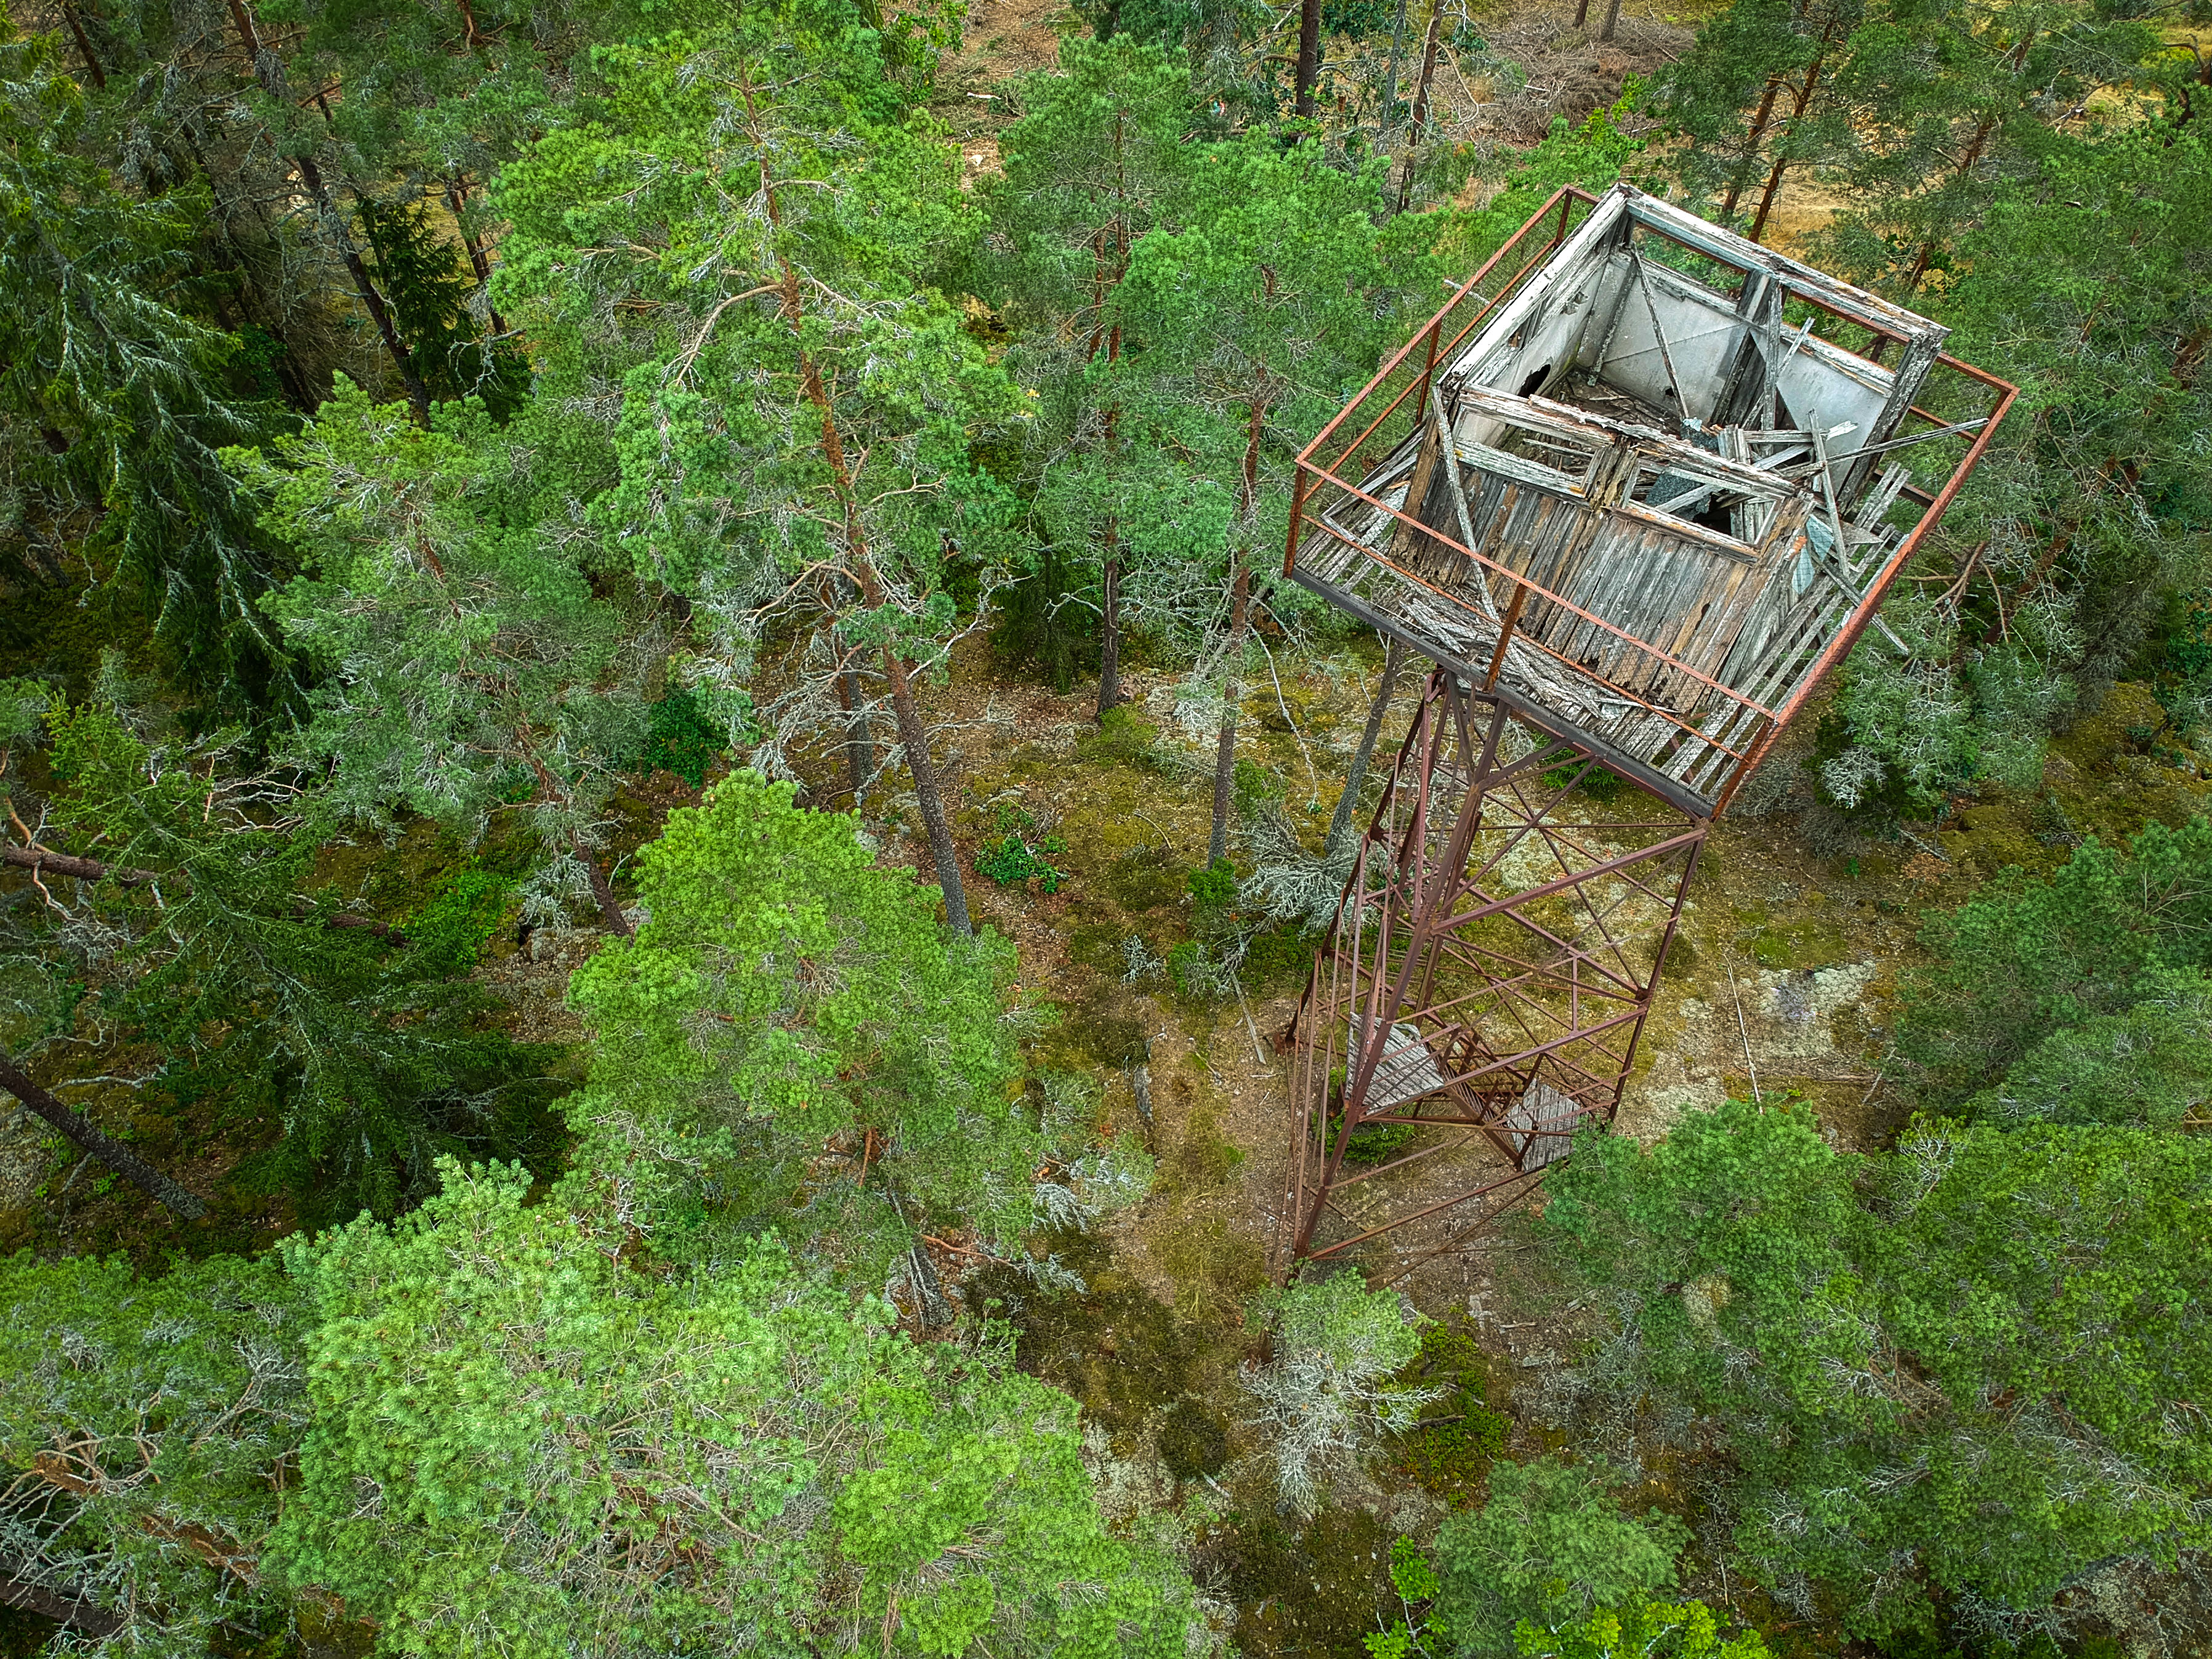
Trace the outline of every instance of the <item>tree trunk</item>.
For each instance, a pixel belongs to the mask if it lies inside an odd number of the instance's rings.
[[[337,247],[356,289],[398,373],[409,402],[418,423],[428,426],[429,402],[427,388],[405,344],[400,338],[386,302],[368,272],[350,233],[313,159],[302,152],[291,158],[314,199],[326,233]]]
[[[571,848],[574,854],[584,865],[595,900],[609,930],[622,937],[634,939],[636,932],[617,901],[607,877],[580,838],[571,836]]]
[[[1377,130],[1378,136],[1386,135],[1392,125],[1398,81],[1404,52],[1408,0],[1397,0],[1390,50],[1381,103]]]
[[[856,671],[849,666],[842,669],[836,676],[839,701],[846,717],[845,749],[854,810],[860,811],[865,791],[876,769],[871,723]]]
[[[1224,702],[1218,741],[1212,824],[1208,851],[1208,867],[1226,857],[1228,830],[1232,805],[1236,734],[1242,682],[1236,658],[1241,648],[1248,613],[1250,569],[1241,549],[1236,561],[1228,652],[1230,661],[1224,688]]]
[[[104,70],[95,54],[74,5],[64,3],[61,9],[96,89],[104,91],[107,83]]]
[[[1105,526],[1105,550],[1103,563],[1102,641],[1101,679],[1097,716],[1102,723],[1108,711],[1123,701],[1119,678],[1120,616],[1120,564],[1117,516],[1109,513]],[[1118,453],[1118,404],[1106,411],[1106,448],[1109,459]],[[1118,362],[1121,331],[1117,321],[1109,335],[1109,363]]]
[[[195,132],[191,120],[179,122],[175,131],[209,185],[213,211],[211,222],[220,244],[240,266],[246,259],[231,232],[231,217],[243,209],[251,211],[268,236],[275,234],[266,205],[248,191],[242,203],[235,194],[226,191],[225,180],[218,177]],[[283,349],[276,359],[276,371],[286,386],[296,411],[311,416],[324,399],[300,365],[299,355],[292,347],[280,318],[270,313],[255,287],[250,282],[240,288],[240,307]]]
[[[1601,43],[1609,43],[1613,40],[1621,7],[1621,0],[1609,0],[1605,21],[1597,37]]]
[[[319,220],[337,247],[362,301],[396,367],[418,422],[428,423],[428,391],[404,342],[398,337],[385,301],[371,279],[351,234],[313,157],[302,150],[289,156],[316,204]],[[265,55],[243,0],[229,0],[230,11],[258,82],[271,97],[283,100],[288,95],[274,54]]]
[[[943,1294],[941,1282],[918,1236],[919,1231],[906,1216],[895,1187],[886,1174],[885,1193],[902,1226],[916,1234],[909,1245],[908,1254],[908,1280],[915,1297],[917,1322],[924,1330],[939,1328],[952,1322],[955,1314]]]
[[[2185,338],[2174,355],[2173,375],[2177,385],[2185,392],[2191,389],[2207,356],[2208,346],[2212,346],[2212,327],[2199,327]],[[2085,339],[2088,327],[2085,323],[2083,332]]]
[[[1986,140],[1996,123],[1996,116],[1992,113],[1986,116],[1978,127],[1954,175],[1956,179],[1965,180],[1978,163]],[[1936,240],[1932,234],[1923,240],[1906,283],[1907,293],[1916,290],[1926,275],[1936,247]],[[2023,52],[2027,42],[2022,42]]]
[[[1115,545],[1116,524],[1109,515],[1107,526],[1107,550],[1103,562],[1103,591],[1102,610],[1102,650],[1101,675],[1097,718],[1102,724],[1108,712],[1123,701],[1119,678],[1120,562]]]
[[[1577,8],[1572,24],[1573,29],[1579,30],[1586,27],[1589,0],[1578,0]]]
[[[1322,0],[1302,0],[1297,54],[1294,74],[1294,115],[1311,118],[1316,112],[1314,91],[1319,69]]]
[[[0,1604],[34,1613],[95,1638],[112,1637],[123,1629],[126,1620],[88,1599],[70,1597],[31,1581],[32,1565],[12,1556],[0,1556]]]
[[[914,696],[907,666],[888,645],[882,651],[884,667],[890,684],[894,716],[931,846],[933,856],[946,906],[948,926],[962,936],[972,936],[973,931],[955,848],[944,809],[938,775],[927,747],[927,733]]]
[[[1401,213],[1407,209],[1415,156],[1427,118],[1428,97],[1438,56],[1443,0],[1432,0],[1422,64],[1416,87],[1396,207]]]
[[[1388,641],[1386,654],[1375,697],[1324,845],[1324,859],[1335,857],[1350,827],[1385,717],[1405,652],[1402,644],[1394,636]]]
[[[862,601],[872,608],[883,603],[883,592],[869,550],[862,514],[827,386],[811,350],[805,344],[803,302],[798,272],[787,256],[779,252],[781,313],[799,344],[801,390],[819,419],[819,443],[845,522],[847,575],[860,588]],[[896,723],[932,848],[950,925],[959,935],[971,936],[973,931],[953,841],[945,813],[938,777],[927,748],[927,732],[914,698],[907,665],[890,644],[882,649]],[[764,146],[758,163],[765,214],[771,227],[781,232],[780,210]],[[741,87],[749,118],[757,119],[750,85]]]
[[[0,863],[31,871],[34,878],[46,872],[87,881],[112,880],[118,885],[127,887],[144,885],[163,878],[155,871],[116,868],[102,860],[54,853],[41,847],[22,848],[0,842]],[[348,913],[334,913],[325,917],[322,925],[330,931],[366,931],[393,945],[405,945],[405,937],[385,923]],[[313,903],[300,900],[299,908],[304,916],[313,915]],[[183,882],[181,872],[174,878]]]
[[[1755,217],[1747,239],[1755,243],[1759,242],[1782,179],[1789,162],[1786,149],[1777,158],[1767,179]],[[1803,84],[1795,99],[1788,137],[1794,137],[1815,90],[1825,60],[1826,40],[1824,36],[1822,51],[1808,67]]]
[[[488,319],[495,336],[508,333],[507,324],[497,311],[489,304],[489,285],[491,275],[490,262],[480,238],[468,232],[462,224],[462,216],[467,194],[456,177],[447,179],[446,185],[448,203],[478,282],[486,291]]]
[[[1248,550],[1239,547],[1235,557],[1222,714],[1218,743],[1208,867],[1226,857],[1228,830],[1233,797],[1236,732],[1241,694],[1241,651],[1248,623],[1250,576]],[[1265,410],[1265,401],[1256,396],[1251,404],[1240,496],[1240,519],[1248,523],[1255,501],[1257,459]]]
[[[1748,136],[1745,158],[1747,166],[1757,158],[1784,79],[1778,74],[1769,76]],[[1721,206],[1721,216],[1724,219],[1734,214],[1744,180],[1744,168],[1739,167],[1733,174]]]
[[[1119,679],[1120,571],[1117,516],[1109,513],[1105,524],[1105,548],[1103,568],[1101,680],[1097,711],[1098,720],[1122,700]],[[1126,276],[1129,243],[1125,147],[1125,113],[1117,109],[1114,137],[1116,177],[1116,214],[1109,228],[1115,241],[1115,273],[1110,285],[1103,280],[1103,247],[1097,267],[1097,320],[1103,321],[1106,295]],[[1118,404],[1109,403],[1105,417],[1105,446],[1109,462],[1118,452]],[[1112,324],[1106,342],[1109,366],[1119,362],[1121,331],[1118,319]],[[1090,356],[1095,357],[1099,341],[1095,322]]]
[[[89,1121],[31,1080],[8,1056],[0,1054],[0,1087],[15,1095],[24,1106],[88,1154],[97,1158],[173,1212],[186,1219],[198,1220],[207,1213],[204,1201],[98,1129]]]

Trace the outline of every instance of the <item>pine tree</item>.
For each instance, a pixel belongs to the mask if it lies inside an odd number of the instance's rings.
[[[1927,811],[1942,789],[1979,774],[2033,787],[2041,776],[2043,740],[2059,721],[2096,702],[2181,611],[2170,597],[2197,584],[2212,541],[2212,500],[2191,435],[2212,418],[2212,380],[2202,372],[2212,331],[2212,264],[2202,240],[2178,231],[2212,210],[2212,170],[2201,135],[2158,120],[2083,138],[2054,136],[2028,177],[2002,183],[1948,253],[1935,308],[1954,329],[1952,349],[2021,386],[2021,397],[1928,550],[1948,580],[1919,606],[1932,644],[1910,669],[1851,659],[1838,705],[1844,747],[1823,771],[1869,781],[1868,797],[1878,808],[1909,781]],[[1923,480],[1940,480],[1966,441],[1954,438],[1910,451]],[[1954,756],[1939,772],[1920,775],[1915,750],[1946,723]],[[1901,240],[1887,268],[1900,279],[1913,261]],[[2177,692],[2179,719],[2199,718],[2186,693]]]
[[[1798,7],[1788,0],[1738,0],[1708,22],[1690,48],[1664,71],[1656,88],[1658,113],[1686,139],[1676,164],[1693,200],[1710,201],[1722,222],[1734,222],[1747,189],[1756,194],[1763,176],[1769,139],[1788,77],[1801,75],[1809,59]]]
[[[624,118],[620,134],[595,123],[550,134],[534,158],[503,175],[497,199],[514,220],[509,264],[552,352],[622,362],[621,481],[594,504],[597,518],[645,575],[692,597],[719,637],[725,675],[742,683],[764,628],[795,640],[787,693],[762,710],[769,766],[799,737],[849,724],[831,707],[857,672],[889,702],[952,928],[971,930],[957,855],[917,683],[945,671],[953,639],[981,619],[954,596],[957,580],[991,588],[1007,554],[1012,499],[972,458],[975,441],[1022,422],[1025,403],[926,278],[976,224],[951,153],[906,114],[868,36],[846,32],[841,12],[793,4],[747,15],[712,47],[654,46],[610,55],[607,100]]]
[[[1106,43],[1065,42],[1057,74],[1027,82],[1025,114],[1000,137],[1001,172],[982,188],[994,244],[1003,238],[1008,256],[989,265],[1022,335],[1011,358],[1014,374],[1039,396],[1039,418],[1030,424],[1029,470],[1040,525],[1054,545],[1097,550],[1102,644],[1098,716],[1121,702],[1121,589],[1131,472],[1159,465],[1156,453],[1123,441],[1119,390],[1123,328],[1112,304],[1135,240],[1151,232],[1171,210],[1192,164],[1185,138],[1192,100],[1188,68],[1170,65],[1164,51],[1123,36]]]
[[[630,1261],[631,1230],[618,1209],[526,1204],[526,1177],[447,1164],[445,1194],[392,1228],[361,1222],[286,1255],[313,1310],[305,1366],[313,1422],[301,1450],[299,1487],[269,1543],[270,1577],[333,1592],[391,1642],[461,1654],[642,1656],[703,1648],[737,1652],[791,1651],[796,1632],[830,1651],[1166,1658],[1184,1654],[1193,1617],[1189,1583],[1170,1563],[1108,1534],[1081,1459],[1073,1401],[984,1351],[949,1357],[890,1332],[881,1301],[852,1302],[798,1269],[771,1237],[702,1273],[662,1275]]]
[[[1854,36],[1864,16],[1864,0],[1740,0],[1701,31],[1694,48],[1659,80],[1656,105],[1661,116],[1678,125],[1690,141],[1674,161],[1694,193],[1717,198],[1716,210],[1723,220],[1748,218],[1744,234],[1762,240],[1783,182],[1793,168],[1815,167],[1852,153],[1858,141],[1850,125],[1855,106],[1839,87]]]
[[[382,826],[404,808],[475,835],[502,811],[524,813],[549,860],[534,884],[544,920],[568,897],[591,902],[616,933],[632,931],[594,855],[605,800],[646,743],[647,679],[665,647],[594,594],[576,542],[538,514],[541,490],[558,495],[561,480],[532,478],[535,439],[546,414],[502,431],[480,404],[440,404],[427,430],[398,405],[374,405],[363,390],[343,382],[316,420],[255,467],[270,501],[266,523],[296,548],[304,572],[267,604],[293,647],[324,673],[292,749],[296,759],[325,775],[320,802],[332,814]]]
[[[1207,653],[1223,684],[1208,863],[1225,858],[1233,791],[1236,732],[1259,550],[1280,541],[1288,507],[1287,472],[1299,434],[1314,431],[1359,383],[1403,324],[1397,306],[1432,299],[1437,282],[1431,226],[1407,216],[1382,229],[1384,162],[1350,174],[1326,165],[1313,145],[1285,152],[1259,137],[1210,151],[1194,172],[1180,228],[1158,230],[1139,241],[1118,301],[1127,331],[1142,343],[1146,413],[1164,424],[1180,418],[1191,473],[1234,505],[1223,545],[1216,544],[1213,643]],[[1155,516],[1178,517],[1180,503],[1161,502]]]
[[[283,1639],[287,1599],[257,1571],[261,1544],[277,1517],[309,1413],[303,1389],[307,1300],[274,1259],[216,1258],[142,1277],[124,1260],[76,1256],[40,1262],[26,1252],[0,1261],[0,1461],[15,1473],[0,1500],[0,1577],[9,1605],[52,1618],[74,1639],[115,1651],[186,1654],[243,1634]]]
[[[935,897],[903,872],[878,868],[849,816],[805,811],[792,804],[793,787],[741,769],[713,787],[702,807],[678,809],[641,855],[641,897],[650,917],[634,944],[603,948],[574,976],[571,994],[598,1034],[592,1085],[569,1105],[584,1164],[622,1180],[644,1225],[691,1215],[709,1239],[778,1217],[803,1249],[821,1239],[866,1284],[936,1219],[999,1255],[1016,1255],[1036,1213],[1031,1174],[1050,1161],[1078,1162],[1085,1150],[1061,1144],[1069,1125],[1032,1121],[1000,994],[1013,970],[1012,946],[988,929],[971,940],[944,933],[933,921]],[[704,1249],[671,1235],[664,1249]]]
[[[1661,1419],[1717,1424],[1735,1470],[1729,1565],[1772,1589],[1818,1595],[1845,1627],[1869,1635],[1926,1626],[1929,1589],[2016,1616],[2035,1615],[2068,1583],[2116,1559],[2164,1563],[2209,1540],[2197,1498],[2212,1467],[2212,1440],[2186,1405],[2212,1377],[2212,1345],[2192,1313],[2203,1286],[2212,1154],[2198,1137],[2157,1131],[1917,1123],[1893,1152],[1861,1159],[1826,1146],[1808,1112],[1770,1099],[1691,1114],[1648,1152],[1627,1138],[1593,1134],[1555,1171],[1543,1226],[1581,1291],[1617,1311],[1602,1397]]]
[[[306,1633],[407,1650],[624,1659],[678,1650],[753,1653],[818,1650],[1179,1659],[1203,1631],[1189,1580],[1166,1553],[1110,1532],[1083,1462],[1075,1401],[1014,1369],[1001,1348],[916,1344],[890,1328],[890,1308],[814,1278],[771,1236],[742,1244],[712,1270],[669,1273],[637,1258],[630,1219],[612,1206],[531,1202],[525,1171],[442,1162],[440,1194],[395,1225],[363,1218],[253,1262],[222,1258],[142,1278],[121,1261],[0,1259],[0,1457],[15,1474],[0,1498],[7,1597],[118,1651],[188,1655],[240,1638],[283,1644]]]
[[[1871,17],[1854,35],[1835,85],[1850,105],[1859,143],[1842,157],[1838,178],[1850,203],[1828,239],[1833,263],[1903,297],[1914,295],[1932,267],[1947,259],[2007,182],[2027,182],[2068,128],[2080,124],[2095,96],[2135,79],[2158,39],[2149,24],[2072,0],[2016,0],[2012,4],[1904,6]]]

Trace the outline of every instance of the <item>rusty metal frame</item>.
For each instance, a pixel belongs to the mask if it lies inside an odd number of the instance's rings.
[[[1334,600],[1334,589],[1299,564],[1299,548],[1310,529],[1340,542],[1346,538],[1312,509],[1317,490],[1361,501],[1468,562],[1509,576],[1537,599],[1590,623],[1638,656],[1705,684],[1734,705],[1730,742],[1694,727],[1613,682],[1565,660],[1528,633],[1518,637],[1614,696],[1638,703],[1728,758],[1711,786],[1696,790],[1714,817],[1722,813],[1771,750],[1774,738],[1860,639],[1892,586],[1941,520],[1966,479],[1978,465],[2019,393],[2014,386],[1945,353],[1935,360],[1953,389],[1977,387],[1990,399],[1977,416],[1944,416],[1916,402],[1909,406],[1899,434],[1915,422],[1938,428],[1966,417],[1981,420],[1949,477],[1932,495],[1910,486],[1900,493],[1925,505],[1919,519],[1900,538],[1870,582],[1861,601],[1777,707],[1723,685],[1675,659],[1659,641],[1644,640],[1501,566],[1401,507],[1391,507],[1359,486],[1367,467],[1351,464],[1411,398],[1415,416],[1425,407],[1437,368],[1546,264],[1599,198],[1568,185],[1549,198],[1317,434],[1297,456],[1282,573]],[[1868,331],[1886,345],[1905,337],[1838,307],[1819,289],[1774,272],[1784,295]],[[1435,591],[1431,584],[1369,548],[1364,555],[1413,585]],[[1641,224],[1640,231],[1713,258],[1661,226]],[[1516,253],[1522,255],[1510,276],[1486,289],[1493,272]],[[1332,451],[1329,447],[1349,422],[1358,434]],[[1420,351],[1420,373],[1410,373],[1415,349]]]
[[[1292,1145],[1277,1272],[1342,1259],[1389,1235],[1401,1241],[1395,1262],[1370,1275],[1391,1283],[1427,1261],[1466,1249],[1492,1221],[1533,1192],[1577,1127],[1614,1118],[1709,828],[1771,751],[1776,737],[1863,635],[1888,590],[1940,522],[2017,398],[2017,387],[1944,353],[1935,362],[1949,384],[1920,394],[1938,409],[1987,397],[1987,408],[1945,415],[1912,402],[1899,430],[1981,419],[1948,478],[1931,494],[1909,482],[1900,493],[1924,507],[1871,580],[1863,599],[1784,697],[1728,693],[1750,724],[1732,727],[1729,766],[1708,791],[1665,775],[1406,631],[1395,620],[1299,563],[1300,543],[1309,527],[1342,538],[1315,508],[1317,491],[1358,498],[1472,561],[1491,562],[1359,488],[1370,440],[1386,454],[1405,434],[1384,429],[1395,416],[1418,427],[1439,365],[1541,270],[1598,199],[1570,185],[1549,198],[1324,427],[1298,455],[1283,574],[1437,662],[1342,890],[1334,926],[1285,1037],[1294,1047]],[[1869,363],[1907,337],[1776,269],[1768,272],[1791,298],[1869,331]],[[1353,1133],[1377,1123],[1414,1126],[1413,1147],[1370,1169],[1346,1165]],[[1444,1158],[1458,1176],[1401,1212],[1390,1211],[1390,1177]],[[1621,811],[1599,810],[1583,785],[1602,769],[1634,791]],[[1642,652],[1665,660],[1664,648],[1591,618]],[[1657,225],[1642,230],[1714,257]],[[1537,597],[1576,608],[1516,576]],[[1479,1153],[1472,1170],[1448,1154]]]
[[[1465,1247],[1473,1229],[1526,1195],[1579,1123],[1613,1120],[1710,822],[1645,792],[1625,791],[1620,810],[1602,809],[1583,787],[1609,768],[1586,749],[1528,723],[1515,702],[1441,667],[1431,673],[1340,898],[1332,939],[1318,955],[1286,1037],[1299,1049],[1292,1081],[1296,1121],[1286,1204],[1291,1261],[1328,1261],[1403,1226],[1433,1223],[1402,1268]],[[1406,1214],[1359,1213],[1351,1193],[1368,1182],[1471,1144],[1486,1155],[1468,1179]],[[1420,1146],[1370,1170],[1346,1167],[1353,1133],[1375,1123],[1417,1125]],[[1424,1087],[1401,1097],[1377,1083],[1406,1064],[1424,1070]],[[1659,949],[1647,960],[1638,947],[1659,923]]]

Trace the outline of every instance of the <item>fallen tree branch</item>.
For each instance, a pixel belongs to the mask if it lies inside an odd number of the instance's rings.
[[[0,1054],[0,1087],[21,1100],[24,1106],[88,1154],[97,1158],[177,1215],[195,1221],[206,1214],[206,1203],[93,1125],[88,1119],[40,1086],[17,1067],[11,1057]]]
[[[156,872],[118,869],[100,860],[56,853],[42,848],[21,848],[9,843],[0,843],[0,864],[22,868],[36,875],[43,872],[95,882],[112,879],[124,887],[147,884],[159,878]],[[399,945],[406,943],[404,936],[384,922],[345,913],[335,913],[324,919],[323,926],[335,931],[362,930],[388,942]]]
[[[22,1577],[28,1565],[13,1557],[0,1557],[0,1605],[33,1613],[91,1637],[102,1638],[116,1635],[124,1626],[124,1619],[85,1599],[70,1597]]]
[[[127,886],[144,884],[156,879],[155,873],[149,871],[117,871],[102,861],[55,853],[40,848],[19,848],[12,844],[0,843],[0,862],[38,872],[46,871],[77,878],[97,881],[112,878],[120,884]]]

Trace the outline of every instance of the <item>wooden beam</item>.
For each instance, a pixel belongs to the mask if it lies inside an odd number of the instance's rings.
[[[1693,817],[1708,817],[1714,809],[1709,798],[1506,685],[1473,694],[1504,704],[1513,714],[1553,738],[1583,749],[1607,769]],[[1291,580],[1388,637],[1399,640],[1415,653],[1435,662],[1470,687],[1480,685],[1481,673],[1472,665],[1354,593],[1311,574],[1304,566],[1292,573]]]

